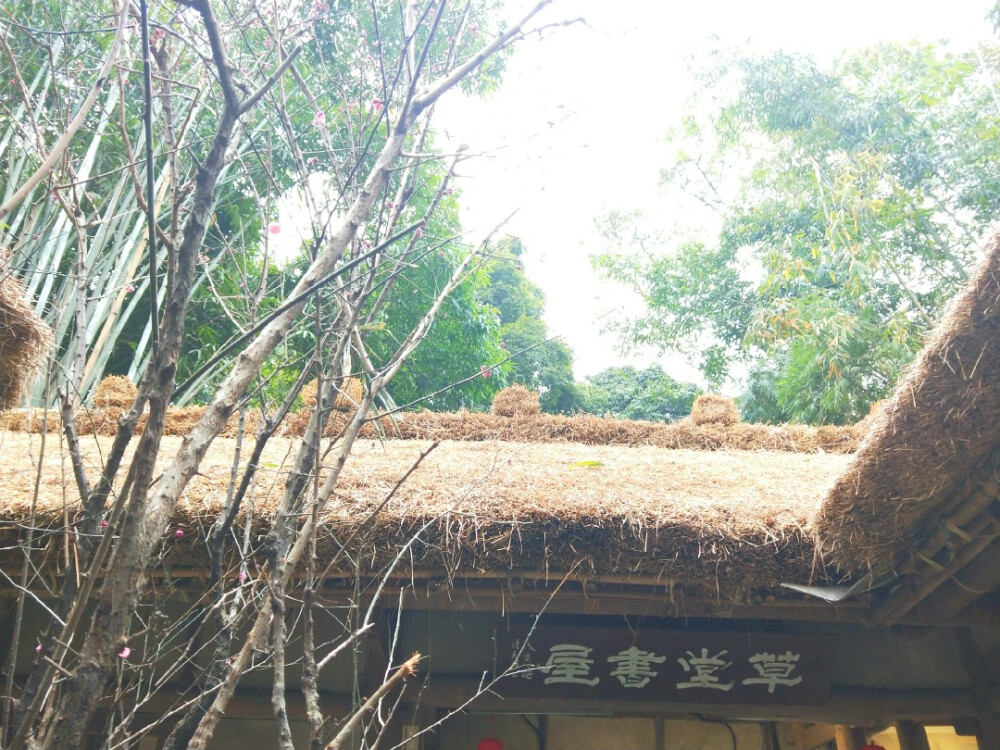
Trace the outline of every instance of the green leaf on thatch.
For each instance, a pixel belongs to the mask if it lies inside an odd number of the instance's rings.
[[[571,463],[571,467],[578,467],[595,469],[603,467],[605,465],[604,462],[595,460],[585,460],[583,461],[579,461],[572,464]]]

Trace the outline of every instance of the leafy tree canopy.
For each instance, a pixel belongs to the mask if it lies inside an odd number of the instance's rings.
[[[510,237],[501,242],[489,271],[490,283],[482,292],[482,299],[498,311],[500,324],[499,334],[505,349],[512,357],[511,369],[506,376],[507,382],[520,384],[539,392],[542,411],[550,413],[572,413],[580,407],[572,370],[572,350],[562,341],[550,338],[547,326],[541,318],[544,309],[545,297],[541,289],[527,278],[523,269],[523,257],[526,250],[519,239]]]
[[[294,84],[269,93],[248,117],[219,180],[211,218],[200,252],[177,379],[183,383],[285,298],[354,196],[406,94],[384,62],[398,59],[407,40],[402,16],[363,2],[327,0],[273,9],[248,5],[225,20],[239,28],[226,42],[231,64],[242,80],[266,79],[291,47],[297,49]],[[141,197],[145,179],[142,76],[133,65],[119,64],[82,128],[71,142],[61,166],[0,228],[0,237],[16,273],[54,331],[62,370],[73,371],[73,390],[85,402],[103,375],[114,373],[139,379],[151,353],[150,288]],[[107,2],[48,4],[18,0],[11,9],[24,28],[70,29],[72,34],[9,34],[10,53],[0,59],[3,80],[13,83],[0,111],[0,194],[8,195],[40,161],[81,99],[113,36],[106,28],[117,7]],[[355,257],[384,241],[403,225],[425,220],[418,243],[395,243],[374,259],[373,286],[387,293],[361,332],[372,339],[373,356],[390,356],[462,258],[456,193],[443,183],[447,172],[441,157],[393,174],[379,193],[378,208],[353,245]],[[166,6],[151,9],[153,80],[153,173],[161,195],[157,210],[162,248],[177,245],[197,167],[205,159],[219,116],[217,103],[189,94],[203,86],[203,56],[183,54],[187,48],[171,29],[178,16]],[[431,350],[410,363],[394,385],[402,402],[424,395],[501,358],[494,311],[479,301],[477,290],[489,278],[482,272],[471,276],[442,311],[426,342]],[[497,4],[489,0],[442,11],[439,34],[420,27],[419,44],[426,43],[426,74],[438,78],[480,47],[501,24]],[[321,181],[327,204],[306,201],[309,226],[301,260],[286,265],[276,260],[268,242],[279,232],[277,202],[293,190],[309,195]],[[325,314],[308,316],[268,363],[264,392],[276,398],[296,379],[321,330],[331,330]],[[467,93],[485,94],[499,84],[508,52],[500,51],[462,81]],[[465,383],[439,405],[488,405],[498,383]],[[177,395],[178,402],[208,400],[229,358],[225,358]],[[435,155],[434,130],[427,119],[408,134],[408,150]],[[129,36],[123,54],[137,56],[138,37]],[[73,280],[85,270],[92,278],[84,293]],[[330,295],[318,302],[325,311],[337,307]],[[161,259],[159,273],[165,284],[168,263]],[[276,42],[279,21],[288,37]],[[87,325],[74,325],[74,309]],[[437,362],[459,363],[441,370]]]
[[[660,365],[654,364],[642,370],[629,366],[608,368],[595,375],[588,377],[581,387],[581,411],[598,415],[608,415],[619,418],[652,421],[673,421],[690,414],[693,402],[702,390],[696,385],[677,381],[667,374]]]
[[[874,400],[883,397],[973,263],[985,227],[1000,206],[1000,133],[995,118],[998,63],[996,51],[954,56],[934,46],[883,46],[846,55],[826,70],[809,58],[780,53],[757,57],[721,58],[701,75],[703,86],[686,120],[671,134],[677,157],[662,174],[667,194],[694,198],[717,213],[718,233],[693,240],[670,238],[644,228],[643,217],[618,212],[604,217],[601,228],[612,251],[595,260],[602,272],[641,294],[646,312],[619,324],[624,341],[692,354],[711,383],[730,377],[736,365],[747,368],[756,416],[762,420],[843,423],[863,417]]]

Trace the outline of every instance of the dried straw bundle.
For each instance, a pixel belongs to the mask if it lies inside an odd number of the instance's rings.
[[[850,453],[856,448],[861,433],[854,426],[838,427],[810,427],[798,425],[772,426],[739,423],[727,427],[719,424],[694,425],[689,419],[673,423],[653,423],[583,415],[568,416],[543,414],[512,419],[492,414],[469,412],[445,413],[417,412],[397,415],[395,425],[389,436],[404,439],[446,439],[464,441],[500,441],[534,443],[566,442],[594,445],[656,446],[666,448],[715,451],[735,450]]]
[[[652,446],[663,448],[714,451],[734,450],[809,453],[852,453],[863,435],[857,426],[831,426],[811,427],[799,425],[772,426],[738,423],[727,427],[719,424],[695,425],[688,419],[673,423],[652,423],[581,415],[569,416],[542,414],[521,416],[515,419],[487,413],[467,412],[448,413],[419,412],[378,417],[362,426],[361,436],[409,440],[500,441],[530,443],[577,443],[591,445]],[[120,411],[94,408],[80,413],[76,421],[78,431],[88,434],[114,435]],[[184,435],[201,416],[204,407],[168,408],[166,423],[166,435]],[[41,430],[41,411],[30,419],[22,411],[0,413],[0,430],[19,432]],[[298,437],[304,433],[311,414],[308,409],[289,415],[279,434]],[[339,434],[351,415],[335,410],[324,433],[327,438]],[[246,433],[253,435],[260,423],[260,414],[247,412]],[[237,431],[238,415],[233,414],[223,432],[222,436],[234,436]],[[59,430],[58,414],[49,412],[49,430]],[[143,414],[137,428],[140,432],[146,420]]]
[[[19,283],[5,270],[0,270],[0,410],[14,405],[23,393],[29,380],[41,365],[50,346],[52,337],[51,331],[34,312],[25,300]]]
[[[348,378],[335,393],[333,409],[323,434],[328,437],[336,436],[344,429],[364,395],[364,387],[360,378]],[[304,435],[317,402],[319,379],[314,379],[304,386],[301,393],[303,408],[288,416],[281,430],[283,434],[294,435]],[[362,434],[366,436],[374,436],[376,431],[372,428],[367,432],[363,429]],[[371,428],[369,424],[364,426]]]
[[[739,421],[739,415],[736,405],[731,399],[713,394],[701,394],[693,403],[691,414],[691,421],[698,426],[713,424],[727,426],[736,425]]]
[[[111,375],[102,379],[95,390],[94,403],[96,407],[106,409],[110,408],[127,409],[131,406],[137,395],[138,390],[136,385],[127,378],[119,375]]]
[[[847,470],[829,491],[812,524],[827,557],[850,572],[862,572],[871,565],[907,551],[930,526],[939,524],[942,504],[964,496],[970,489],[976,475],[1000,443],[1000,235],[994,236],[976,273],[951,303],[942,320],[896,390],[872,418],[867,436]]]
[[[499,391],[494,397],[492,408],[493,414],[505,417],[511,417],[532,416],[540,414],[539,394],[530,390],[520,384],[515,384]]]
[[[363,397],[364,387],[360,379],[351,377],[347,379],[336,392],[333,407],[337,411],[347,412],[355,409]],[[310,408],[316,406],[319,384],[319,379],[315,379],[303,386],[301,394],[303,405]]]
[[[131,406],[137,395],[137,386],[125,376],[111,375],[102,379],[95,390],[92,408],[85,408],[78,411],[75,416],[74,423],[76,431],[81,434],[113,435],[117,432],[119,419]],[[138,429],[145,427],[146,415],[141,416]]]
[[[61,421],[58,411],[50,409],[37,408],[28,408],[26,409],[14,409],[7,411],[0,411],[0,431],[33,433],[50,432],[59,432],[62,428]]]

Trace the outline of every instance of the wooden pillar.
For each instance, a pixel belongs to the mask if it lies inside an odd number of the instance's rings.
[[[895,728],[899,739],[900,746],[900,750],[930,750],[929,744],[926,733],[922,725],[917,724],[911,721],[905,721],[901,720],[896,722]]]
[[[760,727],[761,727],[764,750],[781,750],[781,744],[778,736],[777,727],[774,722],[761,722]]]
[[[806,743],[806,735],[805,737],[806,726],[801,723],[796,723],[792,725],[792,731],[795,750],[808,750]]]
[[[996,661],[991,651],[990,660],[982,653],[968,628],[959,628],[956,633],[964,666],[969,677],[975,696],[977,715],[976,739],[980,748],[992,747],[1000,735],[1000,713],[994,710],[990,697],[992,686],[987,664]]]
[[[835,737],[837,750],[860,750],[861,745],[858,741],[856,732],[850,726],[842,725],[835,725]]]
[[[417,712],[417,720],[421,727],[424,728],[436,724],[441,717],[439,711],[435,709],[421,704]],[[423,733],[420,737],[420,744],[421,750],[439,750],[440,746],[440,734],[436,729]]]

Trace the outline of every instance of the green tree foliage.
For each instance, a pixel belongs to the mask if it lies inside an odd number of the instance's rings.
[[[0,731],[5,747],[66,748],[136,744],[151,729],[134,710],[105,712],[101,707],[159,705],[170,719],[157,741],[168,750],[207,747],[244,675],[265,667],[256,655],[266,652],[275,711],[272,730],[282,748],[294,746],[288,708],[310,717],[309,746],[377,743],[395,709],[373,718],[367,704],[333,721],[320,701],[321,668],[339,684],[361,684],[356,660],[333,657],[366,631],[375,610],[356,608],[331,622],[303,582],[342,561],[364,558],[374,539],[363,529],[320,561],[317,542],[371,408],[433,328],[464,361],[500,355],[497,312],[478,295],[489,279],[484,246],[461,248],[451,180],[463,155],[435,150],[432,115],[440,98],[463,81],[471,91],[488,88],[502,63],[492,59],[519,39],[540,35],[551,21],[535,20],[550,0],[541,0],[509,24],[496,1],[389,3],[334,0],[270,4],[238,0],[153,4],[148,25],[129,3],[13,0],[0,19],[0,73],[11,85],[0,94],[0,278],[14,273],[57,333],[49,383],[68,413],[112,361],[138,375],[136,397],[93,467],[73,438],[74,419],[65,420],[66,452],[77,481],[65,485],[66,518],[59,530],[76,541],[56,580],[38,581],[47,554],[36,524],[18,549],[17,611],[4,662],[5,686]],[[187,530],[176,526],[181,498],[213,449],[228,457],[230,483],[216,515]],[[206,570],[194,609],[155,572],[186,549],[164,542],[197,546]],[[292,190],[303,194],[303,257],[274,259],[278,205]],[[302,434],[279,448],[274,443],[307,377],[324,375]],[[211,393],[178,450],[165,441],[170,403]],[[374,605],[401,558],[367,566],[351,590]],[[325,441],[336,390],[351,378],[354,404],[338,414],[339,436]],[[263,519],[252,506],[264,485],[277,492],[276,512]],[[398,685],[419,659],[414,658],[378,689],[395,706]],[[217,441],[236,415],[255,440]],[[276,488],[264,447],[278,450],[284,478]],[[135,84],[151,53],[153,93]],[[238,531],[247,512],[259,521],[253,534]],[[287,613],[284,601],[304,602]]]
[[[500,324],[499,335],[505,349],[512,357],[511,369],[505,376],[507,382],[520,384],[539,393],[541,410],[548,413],[572,413],[580,407],[572,370],[572,350],[562,341],[550,338],[547,326],[541,318],[544,310],[545,298],[541,289],[527,278],[523,270],[523,257],[526,251],[518,238],[508,238],[502,242],[489,270],[490,284],[482,291],[482,299],[497,309]]]
[[[247,120],[220,179],[212,219],[201,250],[178,377],[181,383],[279,304],[351,201],[406,93],[384,61],[397,60],[406,38],[400,15],[355,2],[323,1],[290,5],[279,13],[247,3],[226,19],[237,31],[225,42],[235,70],[247,86],[267,79],[287,51],[296,48],[295,79],[270,92]],[[105,373],[140,377],[151,353],[150,288],[142,204],[145,181],[142,79],[138,36],[129,33],[113,77],[59,166],[0,228],[10,264],[55,332],[63,372],[73,373],[74,358],[83,364],[71,378],[83,401]],[[86,93],[113,35],[106,30],[115,13],[111,4],[17,3],[10,10],[26,28],[71,29],[72,34],[9,34],[10,54],[0,56],[0,76],[13,83],[0,103],[0,199],[9,195],[38,164]],[[355,255],[381,243],[402,225],[430,216],[419,243],[395,245],[378,258],[371,283],[388,295],[363,331],[374,338],[375,356],[388,356],[418,318],[419,306],[435,295],[463,254],[455,194],[435,198],[448,170],[439,158],[429,158],[417,170],[399,170],[382,191],[377,212],[356,239]],[[162,232],[159,271],[162,299],[170,246],[177,244],[190,190],[218,119],[218,104],[190,94],[203,86],[203,62],[170,30],[174,12],[165,6],[152,8],[154,179],[160,191],[158,222]],[[430,335],[425,363],[411,362],[396,384],[400,400],[412,400],[502,358],[490,313],[474,290],[487,282],[480,272],[449,303]],[[429,75],[440,76],[479,47],[500,23],[495,2],[478,2],[443,12],[440,29],[425,52]],[[306,237],[299,262],[275,258],[268,229],[278,218],[277,202],[292,193],[314,193],[321,182],[327,205],[306,202]],[[328,319],[309,317],[268,364],[277,385],[293,380]],[[497,85],[507,52],[500,52],[462,83],[468,93],[485,93]],[[488,405],[497,381],[466,384],[439,405]],[[222,360],[177,397],[180,403],[209,398],[227,360]],[[408,137],[408,149],[434,156],[434,130],[423,124]],[[322,310],[335,306],[334,295],[316,299]],[[79,309],[84,326],[65,313]],[[89,275],[85,291],[73,279]],[[398,268],[401,251],[414,257]],[[433,377],[417,376],[424,363]],[[412,262],[428,258],[427,268]]]
[[[500,327],[495,310],[481,299],[489,284],[489,275],[482,265],[470,274],[448,299],[425,340],[406,363],[391,387],[392,397],[397,404],[406,404],[422,398],[418,406],[438,411],[449,411],[465,408],[476,410],[488,409],[497,390],[503,386],[503,369],[493,365],[506,357],[501,347]],[[374,325],[368,339],[376,356],[386,356],[399,345],[397,331],[410,331],[449,278],[460,259],[458,251],[445,244],[434,250],[439,242],[429,241],[427,255],[423,262],[402,272],[396,281],[385,312]],[[424,234],[446,238],[457,233],[457,217],[448,227],[440,226]],[[451,208],[458,212],[453,200]]]
[[[248,256],[221,242],[214,271],[218,284],[201,286],[193,306],[205,310],[211,324],[192,337],[191,347],[212,351],[211,339],[220,338],[220,328],[233,335],[277,304],[301,273],[327,228],[323,215],[339,211],[357,176],[341,168],[331,154],[356,153],[359,164],[368,169],[374,161],[373,140],[383,137],[395,90],[386,86],[387,71],[379,69],[380,61],[399,55],[404,38],[398,16],[390,15],[379,20],[357,4],[319,3],[313,7],[315,44],[307,46],[296,63],[301,76],[308,81],[308,96],[292,99],[294,105],[266,112],[272,129],[295,133],[294,139],[269,143],[270,168],[263,175],[285,194],[302,192],[303,180],[320,180],[332,197],[328,206],[307,205],[313,236],[304,242],[301,256],[286,267],[266,255],[266,247],[256,242]],[[457,238],[461,236],[458,197],[439,161],[431,159],[389,182],[374,220],[360,232],[352,252],[355,257],[371,250],[403,225],[424,221],[413,240],[388,250],[370,269],[371,285],[379,293],[368,308],[362,334],[374,365],[389,360],[444,286],[468,250]],[[495,313],[480,301],[479,291],[489,280],[480,265],[449,297],[420,347],[407,361],[389,389],[391,403],[404,404],[419,401],[421,406],[438,410],[487,408],[502,379],[466,378],[479,372],[480,364],[503,360]],[[495,5],[484,3],[448,13],[443,20],[447,33],[436,36],[427,52],[437,72],[482,42],[480,30],[495,26]],[[316,327],[300,330],[273,359],[275,396],[306,366],[305,354],[334,322],[319,314]],[[486,93],[499,82],[506,53],[501,53],[462,84],[467,93]],[[410,142],[413,151],[435,153],[434,130],[417,128]],[[251,184],[246,194],[267,193],[268,185]],[[227,320],[218,308],[231,305],[239,312]],[[220,295],[218,287],[228,285],[235,297]],[[331,294],[328,309],[336,307]]]
[[[581,411],[598,415],[610,415],[617,418],[652,421],[673,421],[690,414],[693,403],[702,390],[696,385],[677,381],[663,371],[661,365],[655,364],[641,370],[629,366],[608,368],[593,376],[589,376],[581,386]]]
[[[549,332],[543,319],[522,316],[516,320],[503,326],[501,332],[506,350],[516,354],[508,380],[539,392],[541,409],[545,412],[570,414],[578,409],[578,396],[574,383],[572,368],[572,350],[560,340],[549,339]]]
[[[704,87],[692,111],[709,112],[705,118],[689,117],[673,136],[678,158],[663,174],[667,192],[695,198],[718,213],[718,235],[693,241],[669,239],[643,229],[641,217],[617,213],[604,218],[603,230],[614,251],[596,260],[603,272],[637,291],[647,304],[645,313],[621,325],[626,340],[696,355],[707,378],[715,383],[730,375],[736,362],[749,369],[750,390],[744,400],[762,420],[844,423],[865,415],[871,402],[885,395],[973,261],[985,228],[1000,206],[1000,130],[997,126],[997,54],[952,56],[933,46],[884,46],[848,55],[826,70],[810,59],[782,53],[724,61],[704,74]]]

